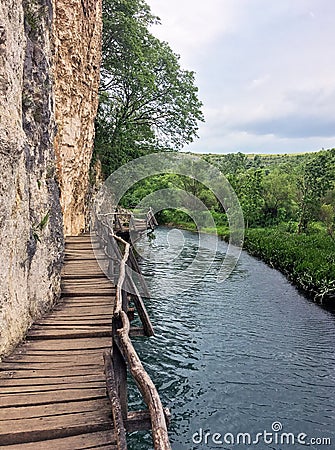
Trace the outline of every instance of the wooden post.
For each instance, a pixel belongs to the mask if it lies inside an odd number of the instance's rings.
[[[127,378],[127,366],[125,361],[116,343],[119,339],[117,332],[117,321],[119,324],[120,320],[114,317],[113,320],[113,346],[111,355],[114,371],[116,390],[119,398],[122,416],[123,420],[126,421],[128,416],[128,411]]]
[[[122,290],[122,310],[127,313],[128,311],[128,296],[127,292],[123,289]]]
[[[146,298],[150,298],[149,290],[141,272],[139,265],[132,248],[130,248],[130,255],[129,260],[131,267],[138,275],[141,286],[142,292],[143,290],[143,296]]]
[[[118,450],[127,450],[126,432],[124,423],[123,419],[122,410],[119,397],[115,379],[114,368],[111,356],[111,351],[106,349],[103,355],[105,368],[106,384],[108,396],[111,403],[114,426],[115,431],[117,440],[117,444]]]
[[[143,326],[144,332],[146,336],[153,336],[154,334],[154,330],[150,320],[150,318],[145,307],[144,303],[138,290],[136,286],[131,277],[127,277],[130,285],[130,289],[132,294],[132,299],[133,301],[141,321]]]

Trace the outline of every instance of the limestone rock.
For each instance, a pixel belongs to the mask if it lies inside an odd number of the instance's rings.
[[[64,239],[61,206],[64,212],[64,229],[67,234],[79,234],[85,227],[85,206],[89,180],[89,168],[93,145],[95,116],[97,111],[101,50],[102,17],[100,0],[6,0],[0,2],[0,243],[0,355],[6,353],[22,338],[32,322],[48,309],[58,298],[60,291],[60,273],[62,264]]]
[[[98,91],[100,75],[102,23],[101,0],[54,0],[54,25],[53,30],[55,47],[54,62],[55,92],[57,133],[55,141],[55,148],[57,159],[57,175],[59,180],[61,192],[61,202],[64,219],[64,232],[68,235],[76,235],[84,230],[89,179],[89,170],[93,146],[94,134],[94,122],[98,105]]]
[[[1,244],[0,263],[0,355],[5,353],[22,338],[32,321],[52,305],[59,293],[63,245],[62,220],[59,199],[59,191],[55,177],[55,157],[53,147],[55,125],[53,109],[53,97],[51,73],[51,4],[42,0],[27,1],[17,0],[9,0],[0,3],[0,172],[0,240]]]

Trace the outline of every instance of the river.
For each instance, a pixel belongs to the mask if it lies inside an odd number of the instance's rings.
[[[217,284],[215,266],[220,267],[227,248],[226,242],[219,242],[212,270],[199,282],[195,284],[192,277],[188,277],[189,289],[182,293],[176,292],[174,276],[192,261],[198,249],[198,234],[185,231],[177,233],[161,226],[155,232],[155,240],[141,240],[139,250],[148,256],[140,262],[151,292],[151,299],[146,304],[156,332],[153,338],[137,338],[134,343],[145,367],[159,390],[163,405],[169,407],[173,417],[169,433],[173,450],[214,449],[304,449],[309,442],[309,449],[335,449],[335,389],[335,358],[334,354],[335,332],[335,314],[312,303],[299,293],[282,274],[243,252],[234,271],[224,283]],[[134,433],[130,439],[129,449],[138,450],[153,448],[149,433]],[[133,385],[129,390],[132,398],[131,410],[143,407]],[[183,248],[178,257],[173,257],[173,239],[179,239],[182,232]],[[205,235],[200,246],[210,249],[215,245],[215,236]],[[332,444],[318,445],[314,438],[331,438]],[[243,436],[238,433],[248,433],[253,444],[247,445],[248,435]],[[282,433],[291,433],[286,438]]]

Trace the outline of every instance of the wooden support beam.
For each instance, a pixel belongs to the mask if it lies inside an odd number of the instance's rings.
[[[110,350],[105,350],[104,355],[103,353],[105,368],[106,384],[108,396],[111,403],[115,434],[117,439],[117,446],[118,450],[127,450],[126,432],[123,420],[122,411],[119,396],[118,398],[117,390],[114,373],[114,368],[113,364]]]
[[[129,262],[130,260],[131,267],[138,275],[139,280],[141,285],[141,288],[143,292],[143,296],[146,298],[150,298],[149,290],[141,272],[138,262],[134,254],[134,252],[132,248],[130,248],[130,255]]]
[[[122,310],[121,316],[123,327],[117,330],[118,339],[115,341],[123,357],[127,362],[130,371],[147,405],[150,412],[152,428],[152,436],[155,450],[171,450],[171,447],[168,436],[167,427],[164,411],[159,395],[154,384],[145,370],[130,340],[129,335],[130,325],[126,314]]]
[[[121,322],[119,318],[114,317],[112,326],[113,330],[113,346],[111,352],[112,365],[114,368],[114,374],[116,389],[118,396],[121,408],[122,417],[124,421],[127,420],[128,412],[128,402],[127,379],[127,367],[126,362],[122,354],[119,349],[115,344],[115,340],[117,337],[117,329],[121,326]]]
[[[145,334],[145,335],[149,337],[154,335],[154,330],[149,316],[145,307],[144,303],[138,290],[137,287],[133,281],[131,277],[127,277],[130,284],[132,300],[135,306],[139,316],[142,323]]]

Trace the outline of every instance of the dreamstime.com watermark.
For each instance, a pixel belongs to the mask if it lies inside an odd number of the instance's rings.
[[[201,428],[191,436],[193,444],[200,444],[213,447],[214,446],[239,445],[255,446],[261,444],[272,445],[270,444],[292,446],[301,445],[312,446],[310,445],[325,446],[330,446],[332,443],[330,437],[311,437],[302,432],[298,433],[284,431],[282,423],[278,421],[274,421],[271,426],[271,431],[263,430],[257,433],[240,432],[236,433],[227,433],[223,434],[218,432],[212,432]]]

